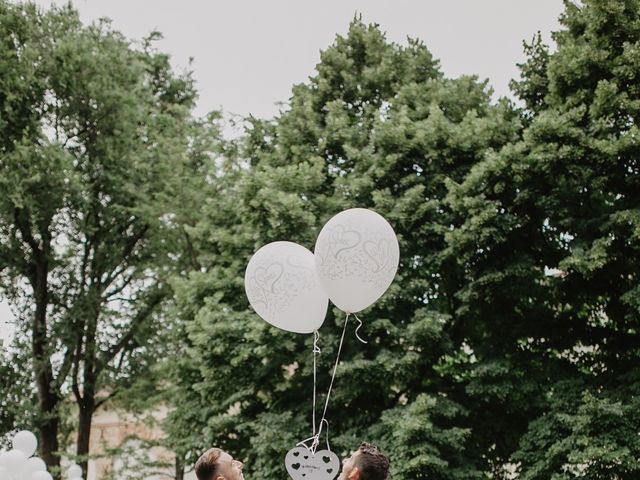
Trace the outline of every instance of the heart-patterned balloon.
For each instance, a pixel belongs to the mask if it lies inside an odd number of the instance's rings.
[[[277,241],[263,246],[251,257],[245,272],[245,289],[249,302],[257,314],[270,324],[287,331],[299,333],[310,333],[318,329],[324,321],[328,306],[328,299],[319,282],[313,253],[304,247],[291,242]]]
[[[314,257],[320,283],[330,300],[340,309],[349,313],[357,313],[371,305],[383,295],[394,280],[399,264],[400,254],[398,240],[394,230],[384,217],[373,211],[360,208],[344,210],[329,220],[322,229],[316,241]]]
[[[285,458],[285,465],[288,473],[293,480],[333,480],[339,472],[340,463],[338,457],[332,452],[328,450],[317,451],[315,455],[310,451],[303,447],[295,447],[288,452]]]

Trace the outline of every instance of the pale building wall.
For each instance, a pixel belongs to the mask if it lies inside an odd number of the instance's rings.
[[[164,432],[156,425],[149,425],[137,418],[125,412],[113,409],[105,409],[101,408],[94,414],[91,431],[90,454],[98,457],[89,461],[88,470],[86,480],[105,480],[113,477],[119,480],[123,477],[138,480],[168,480],[174,478],[174,455],[165,449],[158,447],[149,448],[144,445],[144,441],[151,441],[161,439]],[[118,456],[103,456],[108,449],[126,447],[134,452],[134,455],[123,454]],[[147,469],[140,473],[139,465],[141,461],[148,462],[160,462],[168,465],[164,467]],[[157,420],[162,420],[167,414],[167,409],[161,408],[151,414]],[[190,472],[185,475],[185,480],[196,480],[194,472]]]

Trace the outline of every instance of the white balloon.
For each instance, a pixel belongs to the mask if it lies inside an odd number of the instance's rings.
[[[53,480],[52,476],[49,472],[45,471],[38,471],[31,474],[30,480]]]
[[[26,464],[27,466],[25,472],[29,475],[36,472],[41,471],[46,471],[47,469],[45,462],[41,458],[37,457],[33,457],[28,459]]]
[[[20,476],[26,467],[27,457],[23,452],[19,450],[13,449],[3,455],[3,465],[8,471],[10,475]]]
[[[264,246],[257,251],[250,260],[245,273],[245,288],[248,299],[256,313],[269,323],[281,329],[297,333],[310,333],[318,329],[324,321],[328,307],[328,299],[318,280],[313,254],[305,248],[292,242],[278,241]]]
[[[68,472],[68,478],[71,479],[76,479],[81,478],[83,473],[81,468],[78,464],[74,464],[69,467]]]
[[[393,281],[399,265],[399,246],[394,230],[382,216],[375,212],[360,207],[341,212],[329,220],[322,229],[316,242],[315,251],[315,261],[320,281],[330,299],[337,307],[346,312],[356,313],[375,303],[386,291]]]
[[[32,432],[24,430],[19,432],[14,436],[13,443],[13,447],[14,449],[22,451],[27,457],[31,457],[35,452],[37,448],[38,442],[36,436]]]

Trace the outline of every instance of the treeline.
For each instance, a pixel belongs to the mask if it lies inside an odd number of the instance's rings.
[[[294,87],[287,107],[274,120],[246,119],[245,135],[232,141],[221,138],[217,114],[198,120],[190,114],[196,92],[190,77],[172,72],[167,57],[153,49],[151,40],[133,46],[105,24],[83,27],[71,9],[38,12],[31,6],[0,4],[0,188],[0,286],[19,312],[17,341],[2,360],[2,430],[11,430],[26,411],[51,448],[43,456],[54,467],[69,430],[85,427],[95,409],[105,400],[139,410],[159,401],[171,404],[166,444],[178,454],[178,471],[212,443],[247,461],[247,478],[284,479],[283,453],[310,433],[312,338],[273,329],[249,310],[243,287],[244,268],[252,252],[267,242],[288,238],[311,248],[323,222],[342,209],[357,206],[375,209],[389,219],[399,236],[402,263],[396,281],[381,301],[363,315],[366,346],[348,336],[328,414],[331,445],[342,456],[365,440],[377,443],[390,457],[397,480],[497,478],[554,479],[633,478],[640,474],[640,352],[638,348],[640,317],[640,2],[635,0],[567,2],[553,51],[537,37],[526,44],[520,79],[511,83],[518,101],[492,100],[490,86],[474,76],[447,79],[425,45],[414,39],[401,46],[387,41],[380,27],[357,20],[323,52],[313,77]],[[322,329],[318,385],[327,387],[343,318],[333,310]],[[80,461],[87,457],[81,434],[76,448]],[[30,375],[33,393],[24,395],[25,373]],[[68,408],[69,396],[79,408]]]

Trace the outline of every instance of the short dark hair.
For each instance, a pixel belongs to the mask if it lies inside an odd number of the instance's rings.
[[[389,472],[390,466],[389,460],[385,455],[381,453],[377,446],[365,442],[361,444],[358,450],[360,453],[356,460],[356,466],[361,472],[360,478],[363,480],[387,480]]]
[[[202,454],[195,464],[195,472],[198,480],[213,480],[218,470],[218,466],[217,462],[222,451],[218,448],[211,448]]]

